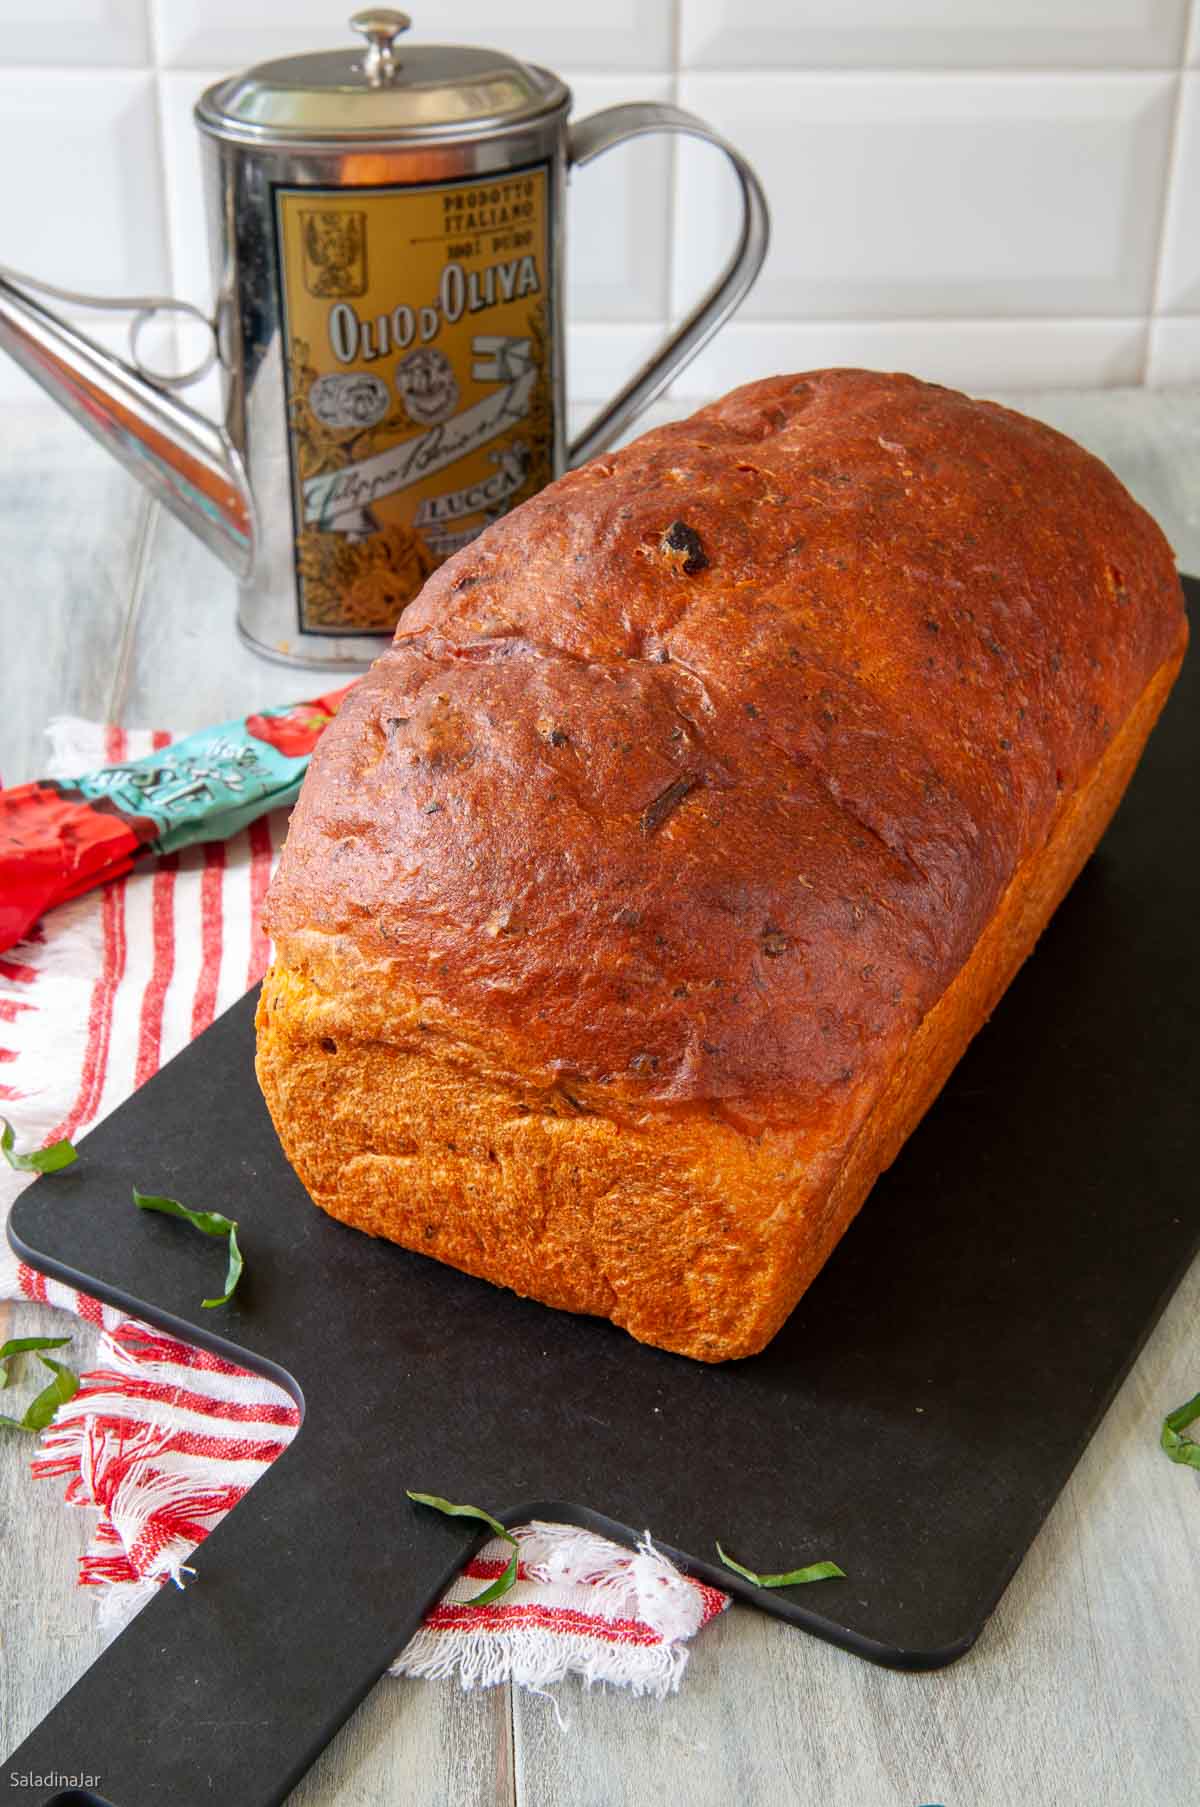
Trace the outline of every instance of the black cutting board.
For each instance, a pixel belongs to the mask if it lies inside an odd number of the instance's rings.
[[[605,1322],[560,1314],[338,1225],[313,1208],[281,1155],[251,1073],[253,998],[240,1003],[87,1138],[77,1167],[38,1183],[16,1204],[9,1236],[27,1263],[280,1379],[306,1409],[295,1444],[198,1551],[187,1591],[165,1588],[4,1766],[2,1786],[26,1803],[54,1795],[11,1783],[14,1772],[92,1773],[115,1806],[279,1803],[392,1658],[472,1545],[463,1527],[410,1504],[406,1486],[484,1505],[512,1523],[536,1516],[581,1522],[628,1542],[645,1526],[688,1567],[792,1623],[872,1660],[917,1670],[948,1664],[972,1645],[1198,1245],[1200,946],[1200,660],[1186,669],[1115,824],[994,1017],[773,1345],[756,1359],[713,1369],[639,1345]],[[131,1182],[241,1219],[248,1274],[228,1309],[201,1310],[222,1263],[217,1244],[131,1207]],[[849,1577],[767,1594],[716,1566],[715,1539],[763,1572],[830,1556]]]

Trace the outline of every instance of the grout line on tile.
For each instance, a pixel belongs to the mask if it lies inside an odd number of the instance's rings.
[[[137,629],[144,601],[151,549],[161,509],[157,502],[147,495],[143,502],[134,554],[128,606],[122,628],[107,709],[107,721],[120,722],[128,687]]]
[[[664,261],[664,281],[663,310],[669,321],[674,315],[674,291],[680,226],[679,209],[679,163],[681,148],[681,134],[673,132],[669,134],[669,156],[667,178],[666,254]],[[673,0],[671,43],[671,102],[677,107],[680,103],[680,60],[682,33],[682,0]]]
[[[1163,292],[1166,268],[1168,231],[1170,220],[1171,203],[1181,153],[1182,123],[1186,76],[1182,67],[1175,77],[1176,89],[1164,175],[1158,213],[1157,251],[1148,313],[1151,319],[1162,311]],[[1148,379],[1151,336],[1148,329],[1143,370],[1143,383]],[[1189,19],[1190,26],[1190,9],[1196,0],[1190,0]]]
[[[159,58],[159,44],[158,23],[154,0],[143,0],[145,11],[152,72],[154,77],[156,131],[157,135],[162,222],[165,240],[166,262],[171,293],[175,295],[178,275],[176,268],[169,191],[169,167],[163,87],[163,73]]]
[[[1130,326],[1144,323],[1152,316],[1147,308],[1128,313],[1051,313],[1045,312],[989,314],[924,312],[906,315],[885,315],[846,313],[811,315],[747,315],[740,313],[721,329],[722,333],[750,328],[797,329],[838,327],[856,330],[871,327],[890,329],[929,325],[997,328],[1013,325],[1042,325],[1072,327],[1097,325]],[[569,329],[632,336],[645,333],[655,320],[619,321],[574,317]],[[1200,314],[1200,309],[1193,308],[1180,313]],[[1175,310],[1165,310],[1173,318]]]
[[[171,165],[168,153],[162,71],[157,69],[154,75],[155,113],[158,151],[160,202],[159,207],[167,276],[167,293],[174,298],[179,295],[180,283],[177,265],[171,187]],[[166,332],[168,349],[164,353],[168,368],[180,369],[181,361],[177,316],[168,314],[159,318],[159,327]]]
[[[879,79],[944,78],[949,82],[961,77],[994,80],[1055,77],[1077,82],[1108,78],[1140,78],[1178,73],[1179,65],[1169,62],[1139,64],[1134,62],[1089,65],[1028,64],[1022,65],[961,65],[907,64],[877,65],[777,62],[769,64],[695,66],[675,69],[654,67],[570,64],[574,74],[591,79],[619,79],[625,83],[674,75],[703,79],[867,78],[878,83]],[[184,74],[209,75],[216,66],[228,73],[227,60],[218,58],[186,63],[164,62],[71,65],[43,63],[0,63],[0,75],[51,77],[57,82],[86,81],[90,87],[100,75],[104,79],[123,75]]]
[[[1115,62],[1108,64],[939,65],[927,63],[863,64],[812,62],[668,67],[578,63],[559,61],[576,75],[586,79],[631,81],[659,79],[673,75],[719,79],[812,77],[817,78],[944,78],[951,81],[963,76],[987,79],[1061,77],[1072,81],[1174,74],[1181,65],[1166,61],[1159,63]],[[228,59],[211,58],[193,63],[150,62],[97,65],[0,63],[0,71],[92,82],[96,75],[144,75],[156,73],[208,75],[216,68],[234,70]]]
[[[148,62],[103,64],[93,62],[74,64],[0,62],[0,74],[24,77],[52,76],[56,81],[76,81],[93,87],[97,81],[119,76],[145,76],[154,74],[153,64]]]
[[[167,289],[172,296],[178,295],[179,273],[177,269],[173,225],[173,200],[170,191],[170,161],[167,140],[163,71],[161,65],[157,9],[153,0],[143,0],[154,87],[155,126],[158,149],[159,210],[168,280]],[[179,343],[174,321],[167,315],[170,348],[167,354],[168,366],[178,368]]]
[[[823,62],[700,66],[693,64],[677,72],[690,78],[710,79],[819,78],[867,78],[874,82],[889,78],[954,79],[965,77],[993,80],[1057,77],[1073,81],[1175,74],[1180,66],[1170,61],[1140,64],[1135,62],[1090,65],[1070,64],[971,65],[822,63]],[[612,72],[628,76],[630,70]],[[589,69],[587,73],[594,76],[601,72]]]

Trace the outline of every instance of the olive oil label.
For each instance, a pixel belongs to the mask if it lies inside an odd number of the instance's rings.
[[[541,165],[486,180],[391,188],[276,189],[276,203],[300,631],[339,636],[388,633],[431,571],[493,520],[552,480],[554,459],[553,358],[550,342],[549,167]]]

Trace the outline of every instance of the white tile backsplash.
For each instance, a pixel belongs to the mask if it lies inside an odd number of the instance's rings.
[[[577,321],[569,325],[567,337],[567,389],[569,404],[594,404],[606,402],[642,364],[669,331],[665,324],[612,325]],[[593,405],[586,412],[596,412]]]
[[[1151,386],[1200,385],[1200,316],[1158,317],[1150,323],[1149,353],[1146,380]]]
[[[1200,72],[1182,75],[1172,179],[1163,234],[1161,275],[1157,300],[1159,309],[1167,313],[1200,312]]]
[[[324,0],[147,0],[153,18],[158,59],[162,67],[213,70],[226,74],[250,64],[338,46],[358,40],[345,26],[352,6],[343,11]]]
[[[479,0],[443,0],[414,14],[413,40],[488,44],[559,70],[575,92],[575,116],[630,99],[677,100],[717,126],[756,163],[773,211],[773,248],[759,284],[737,317],[676,385],[675,396],[700,397],[774,370],[839,361],[902,368],[973,387],[1200,381],[1200,0],[613,0],[604,9],[563,0],[514,0],[500,12]],[[38,7],[0,0],[0,159],[15,178],[4,186],[3,260],[69,286],[108,293],[165,287],[204,305],[211,296],[193,102],[208,83],[251,62],[349,42],[345,15],[324,0],[42,0]],[[569,392],[577,412],[609,395],[643,360],[718,268],[736,234],[735,188],[715,151],[693,142],[650,138],[616,150],[573,177],[568,204]],[[0,364],[0,397],[31,392],[23,375]],[[122,329],[89,315],[106,339]]]
[[[680,84],[681,103],[714,124],[750,157],[772,198],[775,231],[768,263],[744,310],[746,317],[780,319],[1132,313],[1149,309],[1177,76],[1165,75],[838,75],[685,75]],[[704,145],[681,146],[679,215],[687,223],[676,264],[676,309],[719,267],[735,229],[734,185]]]
[[[151,42],[145,0],[38,0],[38,5],[7,0],[0,10],[0,65],[37,64],[53,70],[61,66],[141,66],[151,62]]]
[[[83,70],[0,69],[0,166],[7,172],[3,193],[3,261],[46,280],[80,290],[128,294],[133,289],[162,288],[167,278],[154,76],[148,71],[108,70],[99,78]]]
[[[695,360],[676,385],[675,393],[699,399],[783,370],[801,372],[831,365],[906,371],[931,380],[976,391],[1016,388],[1113,386],[1139,383],[1145,358],[1146,322],[1142,319],[1043,319],[1029,320],[963,320],[841,321],[765,323],[736,320]]]
[[[620,145],[573,173],[569,181],[567,261],[569,316],[575,320],[625,321],[665,319],[669,308],[669,248],[671,233],[672,146],[668,135],[658,134]],[[635,98],[627,76],[598,76],[564,74],[574,98],[572,120]],[[636,99],[667,102],[674,98],[672,78],[643,76],[636,84]]]
[[[201,93],[221,77],[222,71],[210,70],[166,70],[158,76],[159,101],[163,148],[162,167],[168,197],[167,212],[171,282],[174,293],[205,308],[211,307],[213,295],[201,166],[201,139],[193,118],[193,108]]]
[[[682,7],[681,60],[683,68],[739,68],[869,67],[873,69],[1175,67],[1180,59],[1188,16],[1188,0],[903,0],[734,0],[686,0]]]
[[[478,44],[560,70],[574,68],[666,71],[672,66],[674,0],[608,0],[602,7],[579,0],[511,0],[500,9],[484,0],[437,0],[437,5],[413,6],[411,41]],[[152,0],[157,30],[158,54],[165,67],[238,69],[253,62],[360,42],[346,22],[353,8],[340,9],[324,0]],[[399,39],[398,52],[402,59],[404,38]]]

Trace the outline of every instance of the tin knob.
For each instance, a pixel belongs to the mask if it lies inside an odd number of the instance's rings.
[[[362,65],[368,82],[373,87],[385,85],[394,75],[397,65],[392,48],[395,39],[410,28],[412,23],[410,16],[399,10],[372,7],[363,10],[350,17],[349,26],[366,38],[369,45]]]

